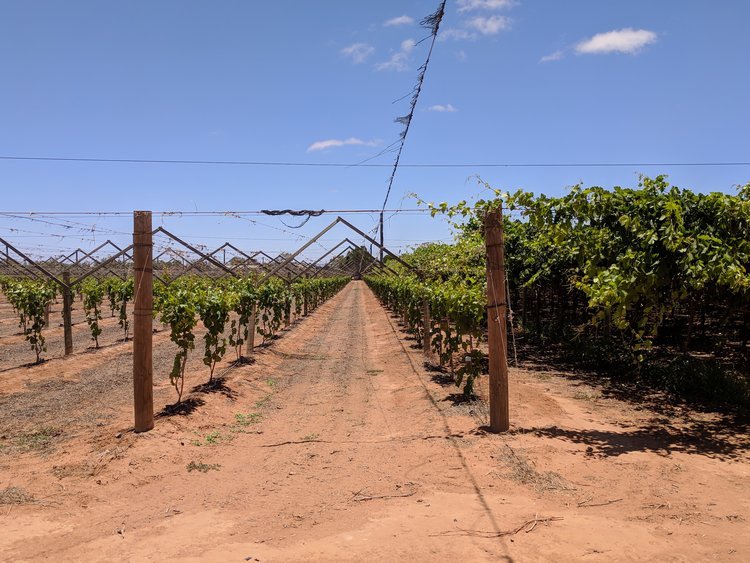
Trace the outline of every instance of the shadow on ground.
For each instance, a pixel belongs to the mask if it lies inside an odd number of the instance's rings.
[[[558,426],[536,427],[514,429],[512,434],[531,433],[542,437],[555,438],[586,445],[591,448],[591,455],[599,457],[614,457],[633,452],[652,452],[666,456],[676,452],[701,455],[712,458],[726,460],[738,459],[750,450],[750,443],[746,435],[739,434],[722,418],[708,422],[693,422],[681,427],[660,422],[652,423],[631,430],[615,431],[568,429]]]

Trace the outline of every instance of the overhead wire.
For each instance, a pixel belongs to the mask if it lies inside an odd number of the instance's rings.
[[[34,161],[98,163],[196,165],[251,166],[293,167],[368,168],[391,168],[393,163],[367,163],[372,157],[358,163],[271,161],[200,160],[178,159],[143,159],[121,158],[65,157],[0,155],[0,160],[11,161]],[[738,160],[736,161],[703,161],[595,162],[479,162],[417,163],[399,163],[400,168],[556,168],[577,167],[581,168],[596,167],[668,167],[725,167],[750,166],[750,161]],[[375,156],[382,156],[386,151]]]

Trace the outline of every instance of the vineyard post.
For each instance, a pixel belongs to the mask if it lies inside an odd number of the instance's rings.
[[[152,361],[153,313],[152,244],[152,215],[150,211],[134,211],[133,249],[134,271],[135,277],[134,286],[133,359],[134,408],[135,418],[135,431],[140,433],[154,428],[153,397],[153,365]]]
[[[507,302],[505,290],[504,246],[502,208],[487,212],[485,219],[485,236],[487,260],[487,305],[488,327],[490,428],[493,433],[509,431],[509,396],[506,336],[506,320]]]
[[[383,212],[381,211],[379,218],[379,222],[380,244],[380,253],[379,260],[380,264],[383,264],[384,254],[384,249],[383,251],[384,243],[384,221]]]
[[[430,345],[432,325],[429,301],[425,298],[422,303],[423,325],[423,349],[425,357],[429,359],[431,355]]]
[[[71,355],[73,351],[72,324],[72,307],[73,297],[70,285],[70,272],[67,267],[63,272],[62,277],[64,285],[62,289],[63,307],[64,344],[65,355]]]

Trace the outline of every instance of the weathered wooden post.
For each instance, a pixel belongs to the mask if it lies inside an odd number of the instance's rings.
[[[72,309],[73,297],[70,285],[70,271],[66,268],[63,272],[62,276],[63,282],[65,286],[62,290],[63,304],[63,311],[64,343],[65,355],[71,355],[73,351],[72,324]]]
[[[134,287],[133,357],[134,410],[135,418],[135,432],[148,431],[154,427],[153,399],[153,366],[152,362],[153,336],[153,290],[152,267],[152,215],[150,211],[134,211],[133,255],[135,280]]]
[[[507,302],[505,290],[504,246],[502,215],[502,208],[487,212],[485,219],[485,236],[487,260],[487,303],[488,327],[490,428],[493,433],[509,431],[509,392],[507,358],[507,345],[506,324]]]

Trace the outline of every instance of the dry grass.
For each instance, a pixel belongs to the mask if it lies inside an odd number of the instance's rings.
[[[61,435],[61,431],[51,427],[43,427],[35,431],[22,434],[16,438],[15,443],[16,447],[21,451],[44,451],[51,447],[53,439]]]
[[[541,492],[555,490],[574,490],[565,480],[562,476],[555,472],[540,472],[525,458],[517,454],[509,445],[505,444],[500,454],[499,458],[509,471],[505,476],[511,480],[522,484],[531,486]]]
[[[9,486],[0,491],[0,505],[19,505],[34,502],[34,497],[22,488],[13,486]]]

